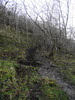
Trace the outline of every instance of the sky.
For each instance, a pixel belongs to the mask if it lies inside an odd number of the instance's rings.
[[[40,8],[39,6],[41,6],[46,2],[50,2],[54,0],[8,0],[11,1],[16,1],[19,5],[19,9],[23,7],[22,2],[22,1],[26,2],[31,8],[31,3],[32,1],[34,5],[34,9],[37,5],[38,11],[40,11],[39,7]],[[69,0],[69,7],[70,5],[69,10],[69,14],[68,27],[74,27],[75,29],[75,0]],[[62,10],[65,15],[66,13],[66,1],[68,0],[60,0],[62,4]],[[31,10],[30,13],[32,14]]]
[[[30,9],[28,9],[28,11],[30,14],[35,17],[35,14],[32,12],[32,9],[34,10],[35,8],[37,12],[40,12],[43,7],[45,9],[45,6],[44,5],[45,5],[45,2],[48,2],[51,3],[51,1],[55,1],[55,0],[9,0],[9,4],[11,4],[12,2],[17,2],[19,11],[22,13],[22,11],[25,12],[24,8],[23,8],[23,2],[22,1],[26,2],[27,5],[29,5]],[[75,28],[75,0],[69,0],[69,20],[68,20],[68,26],[67,27],[69,28],[69,27],[72,27]],[[64,16],[66,15],[66,11],[68,10],[66,9],[66,2],[67,0],[60,0],[62,5],[61,8],[62,8],[62,12],[63,12]],[[33,3],[34,7],[32,8],[32,3]],[[1,2],[2,0],[0,0]],[[23,9],[21,10],[21,8]],[[6,1],[7,1],[7,0]],[[36,7],[37,7],[37,8]],[[31,8],[32,8],[32,9]],[[57,15],[56,15],[57,16]]]

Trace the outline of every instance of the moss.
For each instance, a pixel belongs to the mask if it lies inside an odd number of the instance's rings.
[[[22,80],[18,80],[16,77],[16,70],[14,70],[18,67],[18,63],[17,65],[15,61],[4,61],[0,60],[0,100],[4,100],[2,99],[6,100],[7,97],[8,100],[12,100],[17,99],[15,100],[22,99],[23,100],[24,99],[25,100],[28,95],[29,91],[28,87],[27,87],[26,83],[22,82]],[[18,96],[18,99],[17,98]]]
[[[1,91],[0,89],[1,94],[5,96],[6,95],[8,95],[10,99],[11,93],[13,95],[15,91],[15,87],[16,83],[15,74],[16,76],[15,68],[13,68],[18,64],[14,63],[16,64],[13,63],[15,62],[4,61],[0,60],[0,83],[1,81],[0,87]],[[15,66],[12,65],[14,64],[15,65]]]
[[[0,88],[0,99],[3,100],[3,99],[5,100],[7,98],[9,100],[26,100],[29,96],[30,98],[30,94],[33,98],[33,95],[37,98],[39,98],[39,100],[43,100],[43,98],[46,98],[46,100],[58,100],[59,96],[60,98],[60,100],[67,100],[67,96],[66,95],[58,86],[55,81],[56,80],[52,80],[48,78],[40,78],[37,72],[37,68],[30,66],[20,66],[20,69],[18,69],[19,67],[18,63],[17,65],[15,61],[4,61],[0,60],[0,83],[1,81]],[[18,74],[16,69],[20,70],[19,74]],[[29,91],[33,90],[32,91],[32,92]],[[38,95],[36,94],[37,92],[38,94]],[[33,94],[32,93],[33,91]]]
[[[17,42],[18,41],[13,39],[15,38],[6,37],[4,36],[0,36],[0,59],[5,59],[5,60],[9,59],[16,60],[19,58],[24,59],[25,61],[26,56],[26,52],[27,46],[25,44]]]
[[[46,96],[46,98],[50,100],[50,99],[53,100],[58,100],[60,97],[60,100],[68,100],[68,99],[66,95],[59,87],[54,80],[51,80],[47,78],[44,78],[42,81],[41,89],[43,93],[44,96]]]
[[[37,71],[37,68],[36,68],[32,66],[20,65],[16,63],[16,60],[21,59],[24,61],[25,61],[26,57],[26,52],[27,48],[31,46],[32,44],[34,47],[37,42],[35,38],[35,42],[34,43],[34,39],[30,39],[29,37],[29,43],[27,43],[27,39],[25,35],[23,36],[19,33],[14,30],[16,29],[11,29],[11,27],[7,27],[7,29],[3,29],[4,35],[0,33],[0,59],[4,59],[2,60],[0,60],[0,100],[25,100],[30,97],[30,94],[33,98],[33,96],[39,99],[40,100],[58,100],[60,97],[60,100],[67,100],[67,96],[66,95],[59,87],[56,83],[55,80],[52,80],[48,78],[40,78]],[[49,53],[47,52],[43,52],[43,54],[39,53],[43,56],[48,57],[49,55]],[[14,34],[16,33],[16,35]],[[20,35],[20,39],[19,37]],[[35,100],[34,98],[33,100]],[[10,33],[12,34],[9,34]]]
[[[61,55],[55,55],[53,63],[56,63],[54,64],[58,65],[59,71],[61,75],[63,78],[64,80],[65,78],[65,81],[71,82],[74,86],[75,84],[75,77],[74,79],[75,73],[74,75],[75,71],[75,66],[74,68],[75,64],[75,56],[69,54],[65,54],[63,55],[59,56]]]
[[[23,78],[23,83],[25,81],[28,86],[31,87],[35,85],[33,84],[37,82],[39,77],[38,78],[37,68],[31,66],[27,66],[25,65],[23,66],[17,67],[16,70],[17,74],[17,78],[21,78],[21,81]]]

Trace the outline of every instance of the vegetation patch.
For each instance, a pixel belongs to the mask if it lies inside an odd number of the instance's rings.
[[[61,56],[59,55],[55,55],[54,58],[53,64],[54,62],[57,66],[58,65],[60,73],[62,74],[60,75],[64,77],[62,78],[66,81],[71,82],[71,84],[75,85],[75,73],[74,75],[75,71],[75,67],[74,69],[75,63],[75,57],[73,55],[67,54],[66,55],[62,55]]]
[[[49,100],[59,100],[57,99],[64,100],[68,100],[68,99],[66,95],[59,87],[54,80],[52,80],[48,78],[43,78],[41,82],[42,82],[41,87],[42,92],[44,96],[47,96],[45,97]]]
[[[62,98],[62,96],[64,100],[67,100],[67,97],[65,93],[59,88],[54,80],[50,80],[49,78],[40,78],[37,72],[37,68],[30,66],[21,65],[21,66],[14,61],[8,61],[0,60],[0,100],[7,100],[5,99],[12,100],[22,100],[20,99],[24,100],[28,100],[26,99],[29,98],[29,100],[31,100],[32,97],[33,99],[34,100],[35,100],[34,97],[36,98],[40,98],[37,100],[43,100],[44,97],[47,98],[46,100],[50,100],[49,99],[54,100],[58,100],[59,97]],[[61,100],[63,99],[61,99],[59,99]]]

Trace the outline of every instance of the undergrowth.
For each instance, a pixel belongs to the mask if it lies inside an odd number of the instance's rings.
[[[43,97],[47,99],[45,100],[58,100],[59,97],[60,99],[61,100],[68,100],[66,95],[60,88],[56,83],[54,80],[50,80],[49,78],[40,78],[37,72],[37,68],[30,66],[24,66],[26,65],[21,66],[14,61],[6,61],[0,60],[0,100],[15,100],[13,99],[18,100],[27,100],[27,98],[34,98],[33,99],[34,100],[35,100],[34,97],[35,95],[35,99],[37,96],[38,100],[43,100]],[[40,94],[38,96],[34,94],[37,92]],[[38,88],[39,91],[37,91],[37,87]],[[38,86],[39,83],[39,87],[36,86]],[[30,100],[32,100],[30,99],[28,99]]]
[[[17,39],[17,35],[15,35],[16,33],[14,29],[10,32],[10,27],[7,27],[7,29],[2,29],[0,32],[0,100],[59,100],[57,99],[64,100],[68,100],[66,93],[64,93],[62,89],[56,84],[55,80],[52,80],[48,78],[43,78],[39,77],[37,70],[37,67],[29,65],[29,66],[24,64],[27,54],[26,56],[26,51],[31,45],[35,45],[34,43],[30,43],[32,40],[31,41],[29,37],[29,45],[27,42],[27,37],[25,35]],[[46,56],[46,53],[44,53],[44,56]],[[22,40],[23,38],[23,42]]]
[[[73,55],[67,54],[63,54],[65,55],[55,55],[54,58],[53,64],[54,62],[57,66],[58,64],[59,70],[60,72],[63,77],[63,79],[69,82],[74,85],[75,85],[75,57]]]

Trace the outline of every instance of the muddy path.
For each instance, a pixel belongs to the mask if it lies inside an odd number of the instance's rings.
[[[53,79],[57,81],[55,82],[60,85],[63,90],[65,91],[69,98],[69,100],[75,100],[75,86],[73,86],[68,82],[64,81],[60,74],[57,66],[50,63],[51,62],[45,59],[43,61],[42,59],[42,64],[38,70],[39,75],[42,77],[48,77]]]

